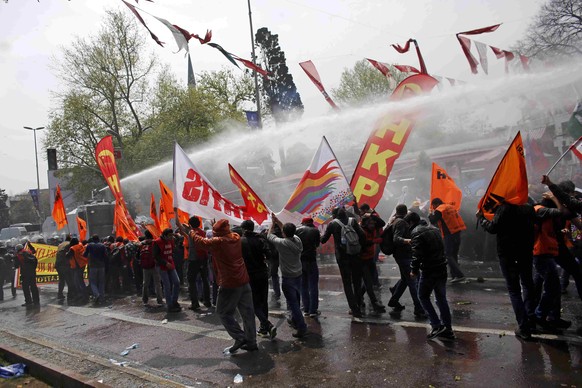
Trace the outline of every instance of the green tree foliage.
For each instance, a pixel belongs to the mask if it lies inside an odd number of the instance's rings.
[[[545,57],[566,56],[578,55],[582,54],[582,0],[549,0],[543,5],[526,32],[524,39],[517,43],[517,47],[519,51],[528,56],[544,58]]]
[[[340,84],[338,88],[332,90],[333,97],[338,101],[348,105],[358,106],[379,101],[385,101],[392,92],[395,86],[406,77],[405,75],[391,66],[388,66],[393,76],[389,79],[369,63],[365,58],[355,63],[354,67],[350,69],[344,69],[340,79]]]
[[[132,18],[120,12],[108,11],[101,30],[96,36],[89,38],[77,38],[70,47],[63,49],[62,59],[55,63],[59,76],[65,87],[57,96],[57,107],[51,112],[49,130],[44,146],[56,148],[60,167],[57,176],[66,180],[66,187],[74,191],[77,201],[90,199],[93,189],[104,187],[105,183],[95,161],[95,145],[107,134],[113,135],[113,145],[122,150],[122,159],[117,161],[119,173],[123,177],[171,158],[175,140],[186,148],[207,140],[227,123],[246,121],[241,107],[244,100],[252,100],[253,96],[250,77],[245,75],[239,77],[228,71],[201,73],[197,89],[181,85],[174,75],[145,50],[145,37]]]
[[[304,109],[300,96],[287,66],[284,52],[280,48],[277,34],[273,34],[265,27],[258,30],[255,36],[256,43],[261,53],[262,67],[271,74],[267,77],[263,77],[262,81],[262,85],[266,98],[266,105],[276,122],[286,122],[301,117]]]

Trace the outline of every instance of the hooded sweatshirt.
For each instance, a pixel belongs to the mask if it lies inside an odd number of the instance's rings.
[[[215,271],[217,283],[220,287],[229,288],[237,288],[249,283],[249,278],[242,254],[241,238],[238,234],[231,232],[228,220],[222,219],[213,224],[213,238],[205,238],[192,231],[189,233],[196,248],[203,249],[210,252],[212,256],[213,267]]]

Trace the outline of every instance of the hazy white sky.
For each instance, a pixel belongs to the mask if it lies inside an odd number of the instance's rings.
[[[313,60],[328,92],[339,84],[341,72],[366,57],[386,62],[419,66],[414,52],[401,55],[388,46],[391,42],[403,44],[408,38],[416,38],[421,48],[429,73],[469,81],[474,77],[487,77],[482,74],[472,75],[454,34],[461,31],[482,27],[502,22],[502,26],[494,33],[478,36],[477,40],[505,49],[509,48],[520,38],[543,2],[539,0],[377,0],[251,0],[254,28],[267,27],[279,36],[279,40],[305,107],[305,118],[329,113],[329,106],[298,65],[302,61]],[[17,194],[36,187],[36,176],[33,134],[22,126],[36,127],[47,126],[49,110],[54,106],[50,92],[58,90],[59,85],[51,69],[52,57],[58,56],[60,47],[69,45],[75,36],[88,36],[96,33],[107,8],[118,8],[130,12],[120,0],[11,0],[0,2],[0,166],[0,187],[10,194]],[[137,4],[131,0],[127,1],[194,33],[202,34],[208,29],[213,30],[213,40],[229,51],[244,58],[251,59],[247,0],[155,0],[154,4],[143,0]],[[149,26],[166,44],[165,48],[159,47],[142,27],[150,47],[180,77],[186,80],[186,60],[183,53],[175,54],[177,47],[168,30],[156,20],[144,15]],[[190,48],[195,72],[233,66],[216,50],[191,41]],[[46,150],[42,146],[43,130],[38,133],[40,181],[41,188],[47,188]],[[489,56],[490,77],[503,76],[503,61]]]

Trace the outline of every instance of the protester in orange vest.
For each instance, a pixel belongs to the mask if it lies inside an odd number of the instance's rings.
[[[75,298],[74,300],[68,300],[69,303],[86,303],[89,297],[83,277],[84,272],[88,262],[87,258],[83,256],[86,247],[80,243],[78,239],[74,237],[70,241],[70,246],[66,256],[69,258],[70,273],[70,277],[72,285],[72,288],[74,288]]]
[[[432,213],[429,216],[430,223],[439,227],[444,240],[445,248],[445,253],[452,278],[451,283],[456,283],[464,281],[465,277],[459,266],[458,259],[458,254],[461,242],[461,231],[466,230],[466,226],[458,212],[452,205],[446,204],[439,198],[434,198],[431,202]]]
[[[570,326],[571,322],[561,319],[561,294],[559,277],[557,268],[556,259],[559,254],[558,237],[561,232],[561,221],[563,205],[550,193],[544,193],[541,203],[535,206],[536,216],[539,221],[536,225],[534,248],[533,252],[534,258],[534,265],[536,272],[536,283],[544,286],[535,312],[537,322],[542,328],[553,332]]]

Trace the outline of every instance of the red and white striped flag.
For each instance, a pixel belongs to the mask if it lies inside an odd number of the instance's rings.
[[[582,135],[577,141],[572,144],[570,148],[574,154],[578,157],[581,162],[582,162]]]

